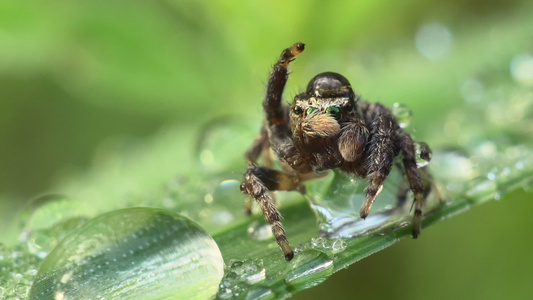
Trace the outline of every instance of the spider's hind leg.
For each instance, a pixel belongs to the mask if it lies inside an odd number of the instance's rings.
[[[292,259],[294,254],[286,235],[285,231],[281,223],[281,215],[275,204],[274,199],[269,195],[269,190],[297,190],[300,186],[300,182],[299,178],[282,172],[264,167],[256,166],[249,166],[244,176],[244,179],[241,185],[241,191],[246,194],[255,199],[259,205],[266,219],[271,225],[272,231],[275,238],[285,257],[288,261]]]
[[[407,180],[414,195],[414,216],[412,222],[412,236],[416,239],[420,233],[421,229],[422,215],[422,208],[427,196],[431,190],[431,185],[429,181],[429,175],[425,169],[422,177],[416,163],[414,144],[413,140],[406,132],[401,132],[398,137],[397,144],[402,154],[403,158],[402,162]],[[421,149],[424,151],[431,151],[428,149]]]

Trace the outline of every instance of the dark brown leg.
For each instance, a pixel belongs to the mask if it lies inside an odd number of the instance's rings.
[[[279,171],[257,166],[250,166],[245,174],[243,183],[241,185],[241,191],[255,199],[259,205],[266,219],[271,225],[272,231],[274,236],[286,259],[289,261],[293,258],[294,253],[290,245],[283,227],[280,221],[281,215],[276,206],[274,201],[270,195],[268,190],[297,190],[300,185],[298,178]]]
[[[269,143],[268,138],[268,133],[265,127],[263,126],[262,125],[259,136],[255,139],[252,145],[245,154],[248,164],[253,164],[257,162],[257,160],[263,151],[267,148],[268,148]]]
[[[412,138],[406,133],[401,133],[398,137],[399,147],[403,157],[403,164],[406,176],[414,195],[414,215],[412,223],[412,234],[413,238],[417,238],[421,231],[422,209],[423,203],[425,198],[424,193],[424,185],[418,170],[416,163],[414,144]]]
[[[396,122],[392,116],[388,114],[383,114],[376,117],[371,127],[372,131],[370,139],[370,143],[368,148],[369,154],[367,162],[368,166],[368,170],[367,179],[370,181],[366,193],[366,198],[360,210],[360,215],[363,219],[367,217],[376,198],[382,190],[384,181],[389,174],[393,163],[394,154],[393,149],[393,134],[397,127]]]

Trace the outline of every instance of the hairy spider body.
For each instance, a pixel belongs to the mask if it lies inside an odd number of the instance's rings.
[[[246,154],[249,165],[241,185],[242,192],[255,199],[272,227],[273,234],[287,261],[291,260],[294,254],[280,221],[281,216],[269,191],[276,190],[297,190],[304,193],[303,181],[319,177],[327,170],[337,168],[356,177],[365,178],[368,182],[365,199],[360,211],[361,218],[366,218],[388,175],[397,157],[401,157],[401,167],[404,171],[414,195],[414,213],[412,234],[415,239],[420,233],[423,202],[429,186],[421,178],[416,164],[414,143],[411,137],[399,125],[390,110],[381,104],[364,102],[354,93],[348,80],[340,74],[329,72],[318,74],[309,82],[306,91],[296,96],[290,108],[281,104],[282,95],[288,76],[287,67],[294,57],[302,52],[306,46],[302,43],[297,43],[283,51],[280,58],[274,66],[268,82],[266,96],[263,103],[266,119],[259,136]],[[271,148],[283,167],[283,171],[273,170],[269,154]],[[257,166],[256,161],[263,152],[266,167]],[[430,149],[422,142],[422,155],[428,156]],[[247,212],[251,212],[251,200],[247,200]],[[406,190],[399,193],[405,199]]]

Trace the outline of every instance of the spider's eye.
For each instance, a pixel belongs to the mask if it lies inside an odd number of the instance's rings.
[[[319,110],[315,107],[309,107],[306,112],[307,115],[310,115],[318,111]]]
[[[303,109],[299,106],[295,106],[293,109],[293,113],[297,115],[301,115],[303,113]]]
[[[353,106],[352,103],[349,102],[344,105],[344,109],[349,112],[353,110]]]
[[[326,113],[330,114],[336,118],[336,119],[340,118],[340,108],[336,106],[331,106],[326,109]]]

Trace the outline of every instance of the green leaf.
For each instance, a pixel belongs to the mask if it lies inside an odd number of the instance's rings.
[[[337,171],[308,184],[307,199],[296,193],[277,193],[289,239],[297,251],[293,261],[285,262],[260,213],[246,218],[242,211],[244,197],[239,190],[239,183],[246,167],[242,155],[253,139],[260,125],[259,100],[256,109],[243,109],[242,115],[215,119],[201,126],[196,123],[165,128],[156,136],[140,145],[125,138],[112,141],[99,149],[93,167],[85,173],[57,182],[54,189],[62,195],[48,195],[35,199],[23,213],[19,241],[11,246],[0,245],[0,296],[21,298],[52,288],[66,279],[57,270],[70,265],[60,261],[65,258],[82,258],[101,253],[91,248],[75,248],[112,228],[119,228],[125,224],[110,222],[108,217],[122,214],[121,209],[136,207],[180,220],[193,219],[216,242],[225,264],[225,274],[216,293],[218,298],[268,299],[285,297],[320,283],[336,272],[409,236],[410,206],[394,209],[396,191],[401,179],[398,174],[392,174],[368,219],[362,222],[357,216],[365,181],[355,181]],[[533,129],[531,87],[528,82],[508,80],[508,65],[529,43],[531,24],[518,18],[500,24],[502,29],[489,32],[493,39],[508,46],[503,48],[487,45],[476,29],[457,37],[457,51],[447,61],[434,63],[431,68],[415,54],[405,55],[406,47],[400,47],[388,57],[390,63],[375,76],[359,76],[358,81],[373,99],[407,103],[414,113],[410,129],[417,139],[424,139],[434,150],[430,169],[436,186],[425,209],[424,228],[493,199],[500,199],[510,192],[533,185],[533,147],[530,135]],[[74,86],[73,94],[93,93],[89,97],[105,103],[106,97],[98,98],[102,91],[118,95],[125,104],[131,95],[139,112],[152,103],[142,101],[146,94],[157,99],[173,98],[175,93],[184,91],[190,96],[200,89],[204,73],[199,71],[186,75],[195,77],[195,85],[182,84],[169,93],[151,86],[159,78],[165,77],[166,85],[171,85],[182,63],[190,65],[198,61],[183,58],[195,54],[196,47],[180,49],[184,54],[167,68],[173,52],[163,47],[158,51],[139,48],[136,56],[152,60],[151,64],[130,66],[120,55],[129,44],[138,44],[125,34],[119,34],[130,42],[101,52],[92,43],[88,46],[96,57],[111,63],[96,66],[103,68],[91,81],[72,82],[70,77],[58,77],[65,86]],[[139,275],[146,279],[132,284],[127,296],[141,297],[145,287],[158,273],[157,268],[172,260],[167,254]],[[151,260],[160,249],[168,253],[179,249],[182,237],[176,235],[176,240],[166,239],[149,253]],[[135,227],[149,230],[150,236],[164,232],[166,223],[150,217],[151,228],[139,217]],[[335,53],[331,63],[347,73],[354,72],[345,54]],[[82,21],[76,28],[84,29],[84,24],[95,22],[103,28],[113,28],[111,19]],[[109,245],[120,239],[103,233],[98,245]],[[93,262],[89,260],[74,266],[82,273],[91,270]],[[87,293],[97,293],[88,276],[79,285],[88,285]],[[253,43],[240,45],[242,53],[252,53]],[[217,96],[213,90],[200,90],[201,97]],[[149,75],[154,65],[164,70],[153,78]],[[184,107],[164,102],[163,111]],[[189,100],[185,108],[209,107],[211,102],[196,106]],[[144,263],[147,256],[138,255],[129,262]],[[218,19],[239,20],[232,15],[217,14]],[[347,30],[342,36],[328,35],[331,40],[349,37]],[[223,74],[228,69],[216,65],[217,75]],[[409,119],[410,115],[403,106],[395,106]],[[130,25],[132,15],[124,15],[122,21]],[[318,58],[320,54],[309,54],[309,64]],[[151,40],[151,32],[144,32],[145,43]],[[129,77],[115,76],[114,70],[120,70]],[[195,23],[191,23],[188,34],[194,35]],[[412,78],[406,83],[405,73],[408,68]],[[136,25],[141,29],[150,22],[145,20]],[[45,18],[64,20],[52,13]],[[119,251],[130,251],[130,245],[123,245]],[[24,66],[22,58],[15,67],[21,70]],[[130,237],[131,231],[122,230],[123,236]],[[368,70],[359,70],[365,75],[374,75]],[[62,256],[62,251],[78,253]],[[307,15],[291,11],[300,18]],[[85,68],[96,62],[88,60]],[[209,70],[210,64],[205,63],[204,71]],[[114,267],[125,267],[122,261]],[[95,231],[95,224],[104,226]],[[143,10],[134,10],[144,16]],[[118,270],[105,267],[105,271]]]

